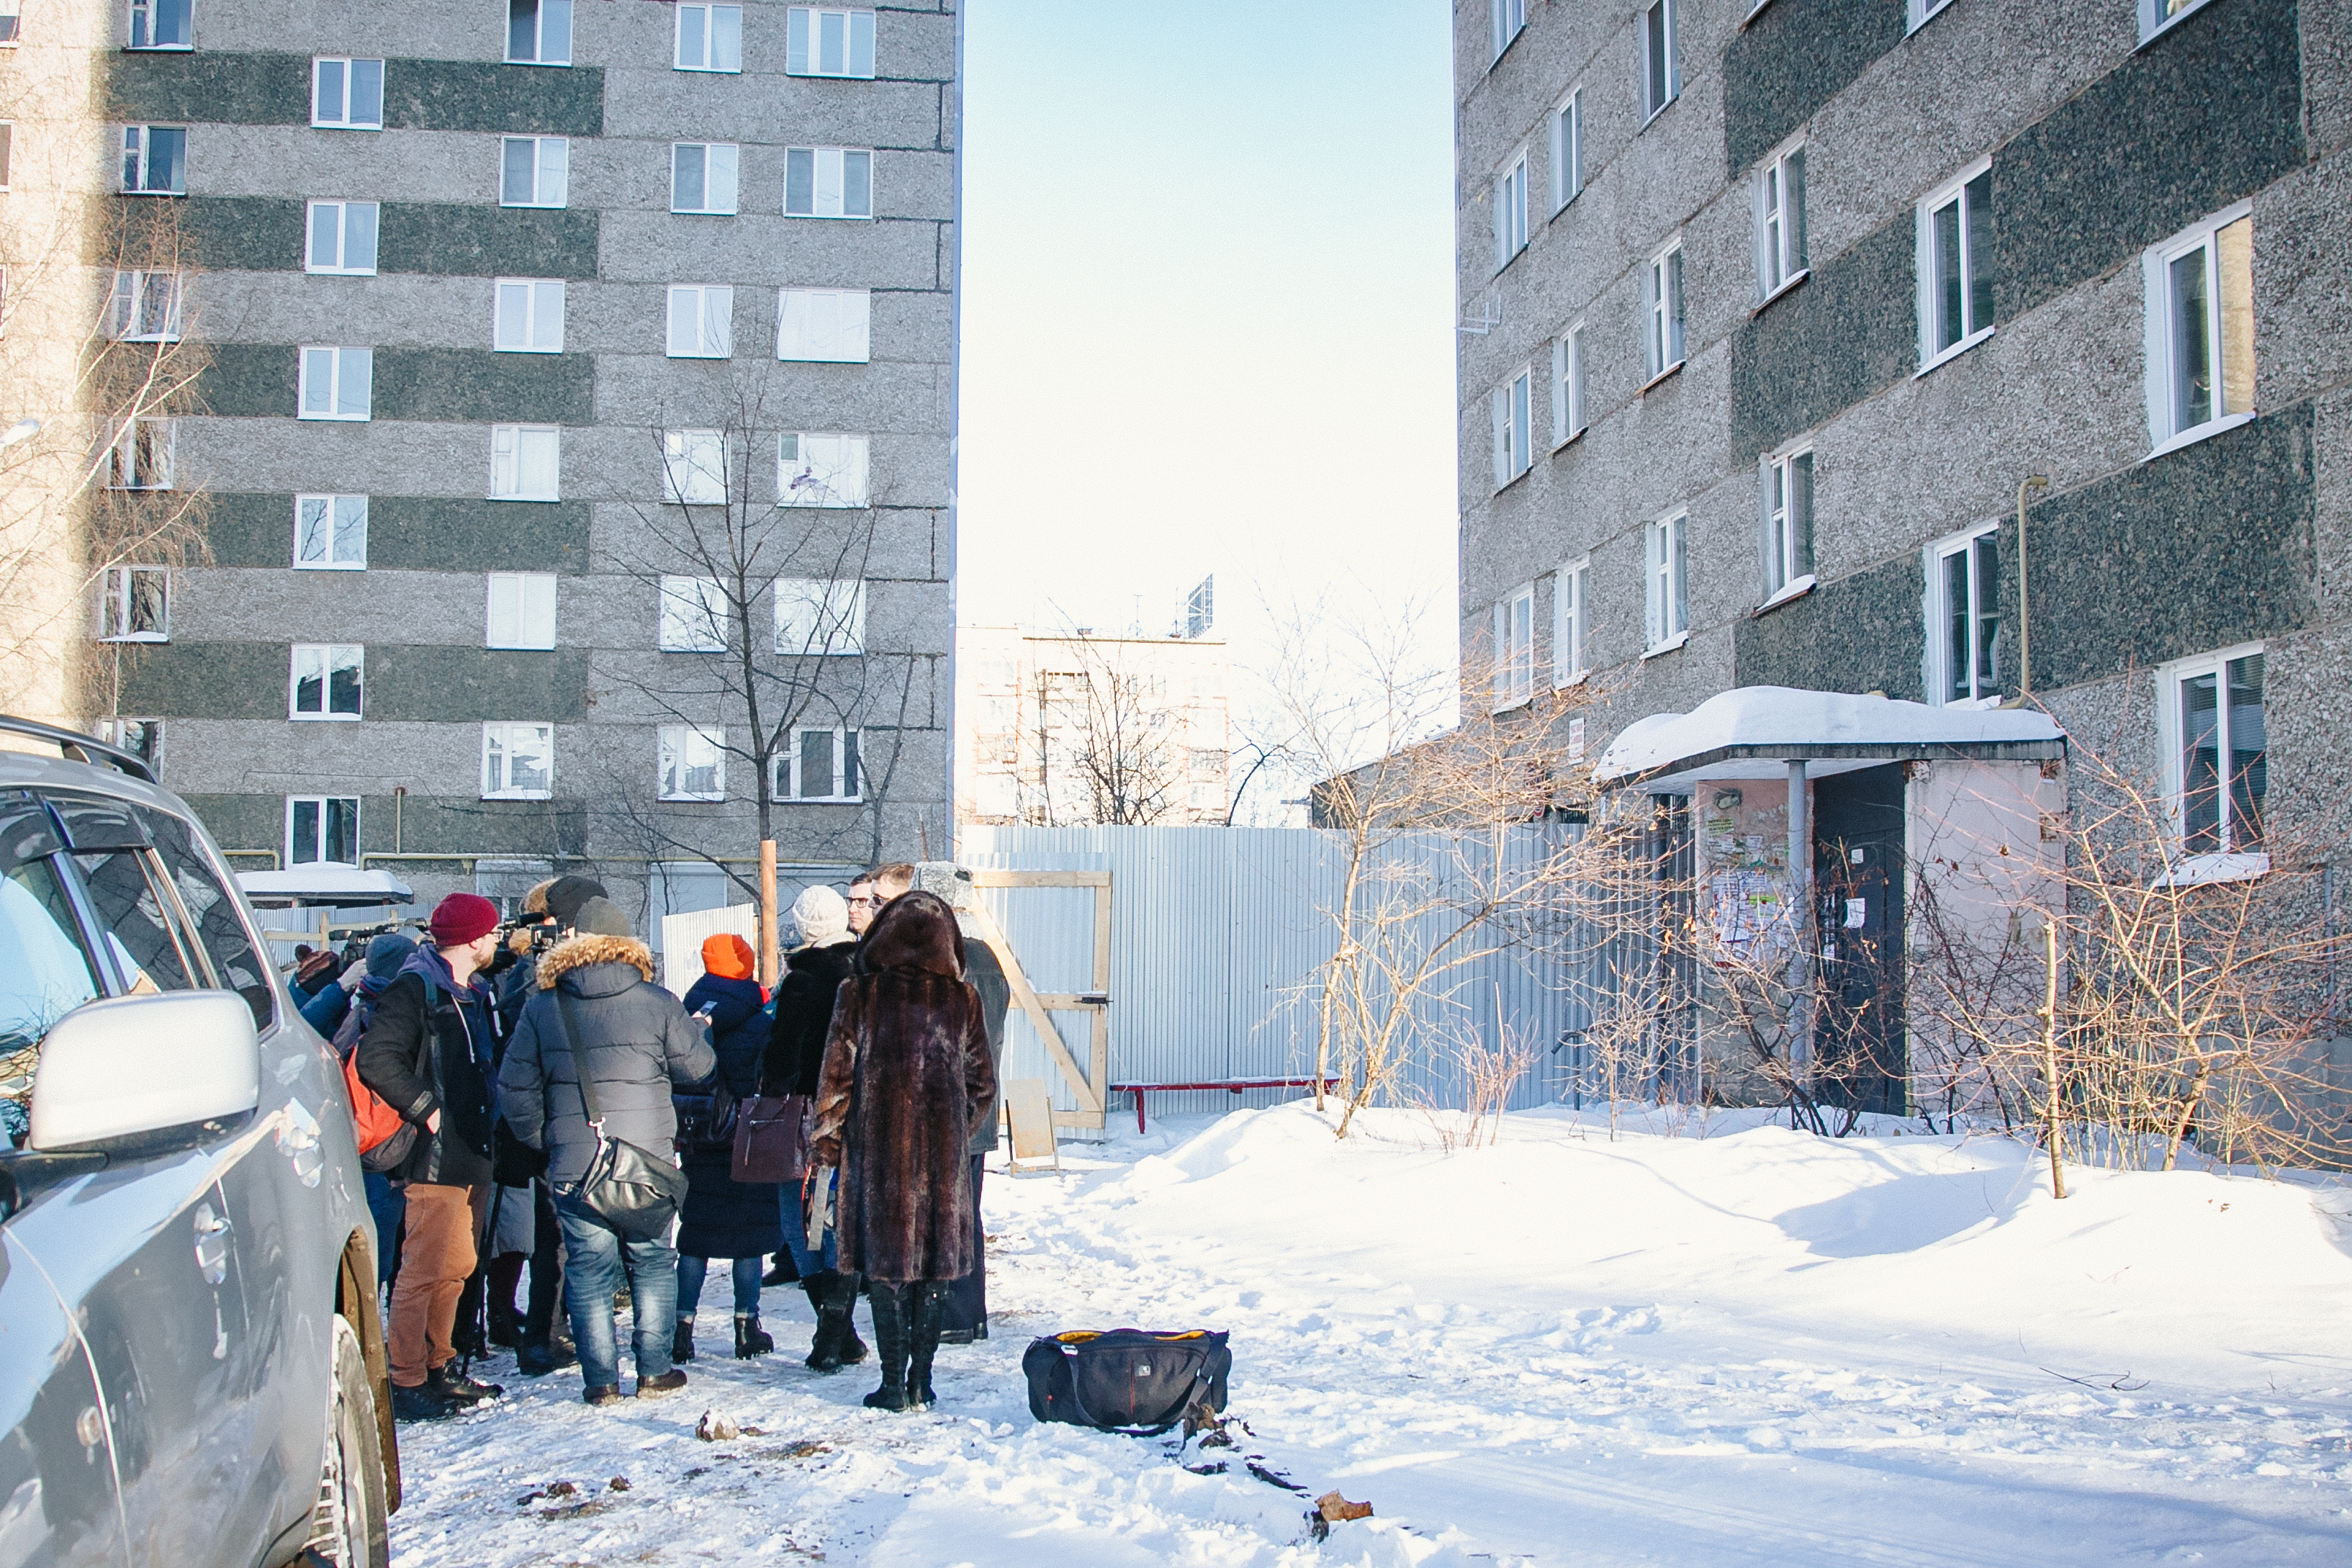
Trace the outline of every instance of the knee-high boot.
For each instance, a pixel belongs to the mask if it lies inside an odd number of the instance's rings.
[[[911,1287],[873,1280],[869,1290],[882,1379],[881,1386],[863,1399],[866,1406],[901,1412],[908,1407],[906,1376],[908,1358],[909,1303]]]
[[[905,1288],[912,1296],[908,1328],[909,1363],[906,1388],[907,1408],[914,1409],[929,1408],[934,1402],[931,1382],[932,1361],[940,1341],[950,1286],[944,1281],[923,1280]]]

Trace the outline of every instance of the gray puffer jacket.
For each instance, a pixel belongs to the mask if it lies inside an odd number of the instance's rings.
[[[653,983],[654,961],[645,945],[629,938],[591,935],[573,938],[551,949],[538,962],[539,992],[524,1006],[500,1069],[501,1110],[520,1142],[549,1152],[551,1182],[575,1183],[584,1173],[593,1147],[575,1062],[553,987],[567,994],[578,1056],[590,1072],[605,1133],[663,1157],[671,1156],[676,1125],[671,1091],[710,1077],[717,1060],[706,1029],[688,1016],[677,998]]]

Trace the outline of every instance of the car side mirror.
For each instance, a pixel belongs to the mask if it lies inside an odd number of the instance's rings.
[[[249,1112],[259,1101],[260,1059],[253,1013],[243,997],[229,991],[185,991],[97,1000],[69,1013],[51,1027],[40,1047],[30,1110],[30,1149],[52,1152]]]

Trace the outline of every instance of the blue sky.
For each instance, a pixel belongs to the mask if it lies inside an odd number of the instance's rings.
[[[1424,599],[1435,647],[1451,651],[1454,575],[1450,11],[1443,0],[967,0],[961,481],[962,620],[994,625],[1066,611],[1080,624],[1124,624],[1141,595],[1145,622],[1160,626],[1181,590],[1213,570],[1223,628],[1247,658],[1260,597]]]

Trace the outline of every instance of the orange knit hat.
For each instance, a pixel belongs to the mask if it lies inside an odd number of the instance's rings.
[[[750,980],[755,973],[755,959],[751,947],[740,937],[729,932],[706,937],[700,948],[705,971],[720,978],[734,980]]]

